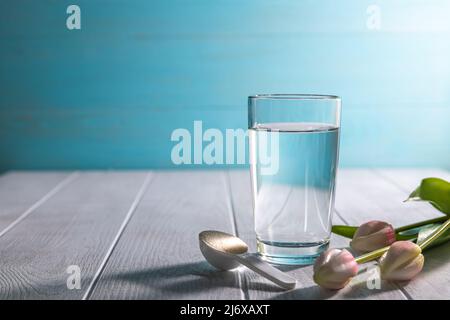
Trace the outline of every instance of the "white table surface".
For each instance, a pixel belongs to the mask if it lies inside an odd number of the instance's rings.
[[[222,272],[216,270],[205,262],[198,248],[198,232],[207,229],[217,229],[241,236],[255,251],[249,175],[247,171],[209,171],[94,171],[72,172],[8,172],[0,176],[0,299],[450,299],[450,245],[445,245],[426,251],[424,271],[410,283],[390,283],[382,281],[380,289],[367,287],[368,272],[360,273],[344,290],[332,291],[319,288],[312,280],[312,266],[281,267],[299,280],[298,288],[285,292],[244,268],[238,271]],[[439,216],[439,212],[426,203],[402,203],[423,177],[436,176],[450,180],[450,172],[438,169],[341,169],[338,178],[334,223],[356,225],[371,219],[386,220],[397,226]],[[78,266],[80,270],[81,288],[68,289],[69,266]],[[338,236],[333,236],[331,246],[348,247],[348,240]]]

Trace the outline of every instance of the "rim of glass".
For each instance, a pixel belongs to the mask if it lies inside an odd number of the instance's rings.
[[[282,99],[299,100],[338,100],[342,99],[339,96],[326,94],[254,94],[256,95],[251,95],[250,94],[249,99],[259,99],[278,100]]]

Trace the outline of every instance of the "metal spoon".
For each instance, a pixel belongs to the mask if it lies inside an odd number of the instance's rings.
[[[207,261],[212,265],[221,270],[228,270],[236,268],[241,264],[252,270],[287,290],[295,288],[296,284],[296,280],[290,276],[260,259],[253,254],[248,253],[248,247],[246,243],[233,235],[218,231],[202,231],[199,235],[200,250]]]

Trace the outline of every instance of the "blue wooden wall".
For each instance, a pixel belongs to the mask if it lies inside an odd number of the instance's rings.
[[[193,128],[193,120],[203,120],[204,128],[245,128],[247,123],[246,96],[253,93],[327,93],[340,95],[343,100],[341,166],[427,166],[450,167],[450,1],[427,0],[369,1],[363,0],[331,1],[196,0],[192,1],[102,0],[34,0],[30,1],[2,0],[0,6],[0,169],[81,168],[173,168],[170,155],[173,144],[169,137],[175,128]],[[66,9],[72,3],[81,7],[81,30],[67,30],[66,25]],[[366,25],[370,15],[369,5],[376,5],[380,12],[380,29],[372,29]]]

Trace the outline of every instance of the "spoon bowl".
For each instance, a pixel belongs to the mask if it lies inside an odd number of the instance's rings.
[[[231,258],[229,254],[242,254],[248,252],[248,247],[246,243],[240,239],[232,235],[218,231],[202,231],[199,235],[200,250],[207,261],[215,267],[221,270],[229,270],[237,268],[240,264],[237,260]]]
[[[242,264],[285,289],[293,289],[296,284],[296,280],[283,272],[263,261],[253,254],[248,253],[248,247],[246,243],[237,237],[224,232],[208,230],[204,231],[199,234],[199,241],[200,249],[203,255],[208,262],[215,267],[221,270],[229,270],[234,269]]]

